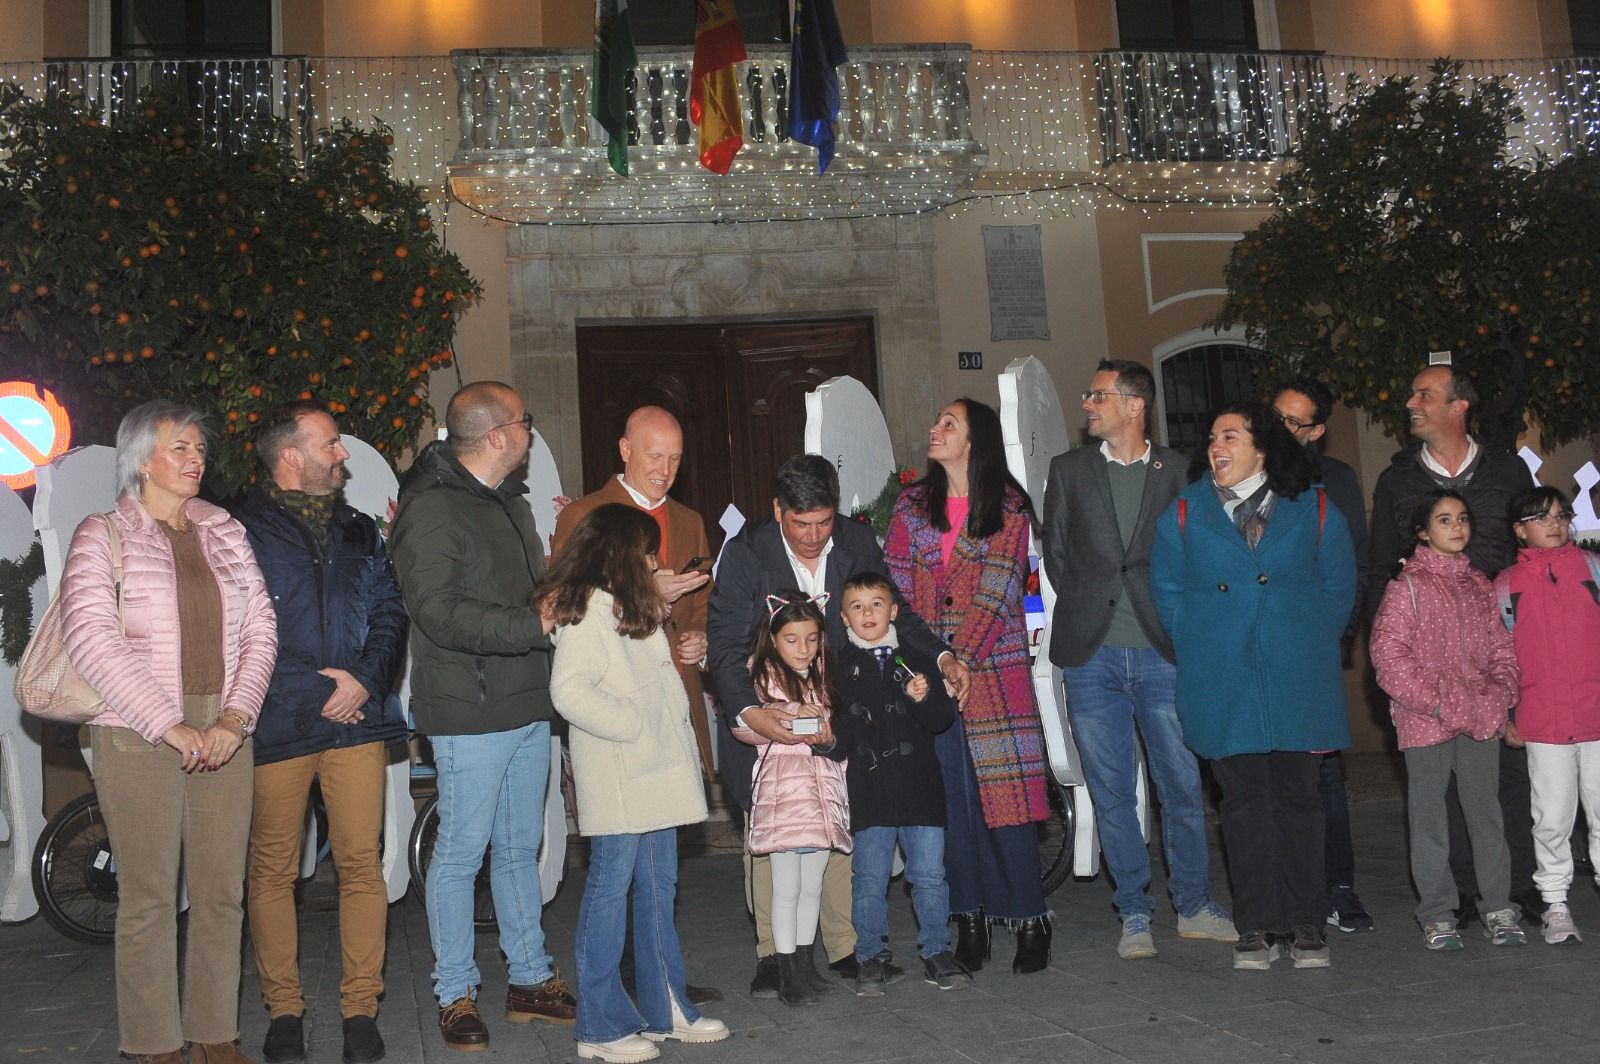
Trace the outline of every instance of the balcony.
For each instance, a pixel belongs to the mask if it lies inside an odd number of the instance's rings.
[[[836,154],[827,174],[817,177],[815,150],[787,137],[787,50],[755,47],[736,69],[746,142],[727,176],[716,175],[699,164],[698,132],[690,125],[688,91],[692,53],[676,48],[642,48],[628,91],[629,178],[614,175],[607,164],[604,134],[593,130],[588,119],[590,53],[585,50],[508,50],[453,53],[461,136],[448,168],[451,195],[489,215],[518,222],[750,221],[906,213],[940,208],[969,189],[987,157],[972,135],[967,75],[970,48],[934,45],[915,48],[857,47],[839,72],[841,98]]]
[[[1427,62],[1286,53],[978,53],[959,45],[859,47],[840,71],[842,101],[835,162],[819,179],[813,150],[786,139],[787,51],[757,47],[738,71],[747,142],[728,177],[702,169],[686,96],[691,53],[682,49],[644,48],[633,75],[630,179],[613,175],[587,121],[589,52],[571,50],[479,51],[447,57],[64,61],[0,66],[0,79],[15,80],[32,94],[69,93],[98,104],[112,122],[148,87],[164,83],[180,89],[212,142],[229,145],[240,116],[249,110],[283,119],[301,152],[318,130],[347,117],[364,126],[379,120],[393,127],[395,173],[420,184],[438,206],[451,194],[476,210],[515,222],[576,223],[800,219],[950,210],[964,204],[1007,214],[1092,210],[1107,203],[1269,205],[1282,159],[1297,148],[1311,111],[1339,106],[1353,90],[1394,73],[1426,78]],[[1512,146],[1519,159],[1541,151],[1553,157],[1600,147],[1600,59],[1542,59],[1467,63],[1468,78],[1505,77],[1525,115]]]

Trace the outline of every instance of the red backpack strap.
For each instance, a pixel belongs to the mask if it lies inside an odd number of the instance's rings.
[[[1327,506],[1327,496],[1324,487],[1317,487],[1316,490],[1318,498],[1318,538],[1317,540],[1319,547],[1326,518]]]
[[[1186,523],[1187,505],[1187,500],[1181,497],[1177,501],[1177,520],[1181,538],[1184,535]]]

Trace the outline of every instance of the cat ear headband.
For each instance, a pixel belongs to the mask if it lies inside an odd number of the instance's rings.
[[[808,601],[815,605],[820,612],[825,612],[826,604],[831,600],[831,593],[824,592],[816,596],[805,599],[792,599],[776,594],[769,594],[765,596],[765,600],[770,622],[777,612],[785,606],[795,602]]]

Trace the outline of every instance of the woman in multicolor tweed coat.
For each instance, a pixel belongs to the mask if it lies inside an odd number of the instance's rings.
[[[895,506],[884,549],[894,581],[916,611],[971,671],[972,683],[955,725],[937,737],[936,747],[944,775],[948,812],[946,867],[952,916],[958,924],[957,961],[974,971],[988,958],[990,922],[1002,923],[1016,930],[1015,973],[1038,971],[1048,965],[1051,928],[1040,879],[1036,823],[1048,818],[1044,742],[1032,686],[1023,598],[1028,571],[1028,536],[1033,517],[1026,493],[1006,472],[1000,421],[994,409],[970,398],[945,405],[930,431],[928,475],[903,491]]]

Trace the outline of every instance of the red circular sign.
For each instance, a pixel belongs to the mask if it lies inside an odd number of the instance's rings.
[[[27,381],[0,381],[0,482],[18,491],[35,484],[35,467],[46,463],[65,452],[70,447],[71,427],[67,412],[53,394]]]

